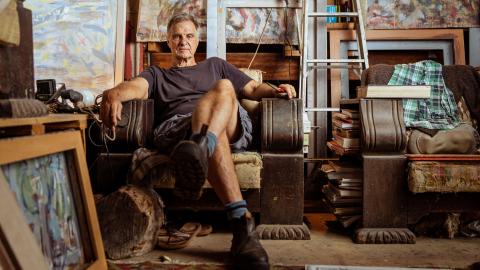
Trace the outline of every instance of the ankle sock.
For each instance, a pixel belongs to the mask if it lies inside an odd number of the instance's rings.
[[[207,140],[208,155],[210,158],[213,154],[217,143],[217,138],[215,134],[209,131],[208,130],[206,134]]]
[[[240,219],[247,211],[247,204],[245,200],[240,200],[242,201],[239,201],[231,203],[225,205],[225,209],[229,220],[234,219]]]
[[[213,154],[214,153],[217,142],[217,136],[213,133],[209,131],[206,131],[207,145],[208,157],[211,157]],[[201,133],[194,133],[190,136],[190,140],[191,139],[197,136],[200,136]]]

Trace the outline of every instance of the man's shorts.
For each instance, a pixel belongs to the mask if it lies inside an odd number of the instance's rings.
[[[191,127],[191,119],[192,113],[187,114],[177,114],[163,122],[154,130],[154,142],[158,150],[163,153],[170,153],[178,142],[189,138],[192,132]],[[238,123],[240,126],[240,134],[235,142],[230,143],[231,152],[241,152],[246,151],[251,144],[252,140],[252,134],[253,130],[252,126],[252,122],[246,110],[239,104],[238,107]]]

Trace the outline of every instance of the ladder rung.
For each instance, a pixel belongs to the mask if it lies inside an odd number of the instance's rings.
[[[364,59],[308,59],[305,61],[309,64],[322,63],[361,63],[365,62]]]
[[[363,71],[363,67],[358,65],[335,65],[329,64],[331,65],[317,65],[307,67],[310,69],[362,69]]]
[[[318,108],[313,107],[309,108],[305,108],[304,110],[307,112],[339,112],[340,110],[340,108]]]
[[[308,17],[358,17],[358,12],[318,12],[314,12],[312,13],[308,13]]]

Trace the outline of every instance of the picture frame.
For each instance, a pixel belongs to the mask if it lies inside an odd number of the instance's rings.
[[[43,253],[44,260],[50,269],[57,268],[100,270],[107,269],[107,265],[87,167],[84,149],[80,131],[64,131],[42,135],[18,137],[0,140],[0,148],[2,152],[0,156],[0,171],[5,179],[0,179],[7,183],[27,223],[36,239],[37,244]],[[2,241],[12,246],[17,246],[18,242]],[[3,234],[11,234],[2,227]]]
[[[436,40],[447,41],[451,43],[453,47],[453,63],[457,65],[464,65],[465,63],[464,37],[462,29],[435,29],[435,32],[430,29],[412,29],[408,30],[370,30],[366,31],[366,40],[369,41],[415,41],[419,42],[424,41],[434,41]],[[330,32],[329,47],[331,59],[341,59],[341,43],[347,41],[356,41],[356,35],[354,30],[332,30]],[[339,107],[342,90],[341,70],[331,69],[331,107]]]
[[[0,207],[0,269],[11,269],[22,270],[33,269],[44,270],[48,269],[40,248],[33,234],[27,224],[27,222],[21,210],[18,206],[15,198],[11,192],[2,171],[0,169],[0,205],[3,207]]]

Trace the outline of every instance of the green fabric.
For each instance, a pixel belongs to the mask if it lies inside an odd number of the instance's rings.
[[[442,65],[431,60],[427,60],[411,64],[400,64],[395,66],[395,70],[387,85],[431,85],[432,87],[430,99],[403,99],[404,120],[407,127],[418,127],[430,129],[451,129],[459,124],[457,109],[453,94],[445,85],[442,74]]]

